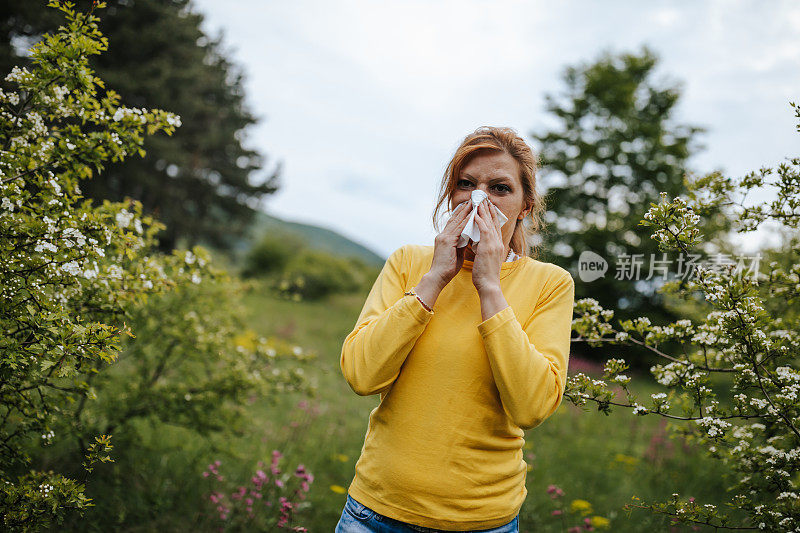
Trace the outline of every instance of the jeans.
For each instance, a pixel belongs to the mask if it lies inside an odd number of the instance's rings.
[[[403,522],[380,514],[362,504],[347,494],[346,502],[341,517],[335,528],[335,533],[407,533],[416,532],[437,533],[445,530],[429,528]],[[517,515],[512,521],[506,524],[492,529],[474,530],[481,533],[519,533],[519,516]]]

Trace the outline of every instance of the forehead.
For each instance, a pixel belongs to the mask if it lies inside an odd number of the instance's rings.
[[[461,174],[470,176],[475,179],[500,179],[504,178],[508,180],[515,181],[519,181],[519,169],[517,161],[510,155],[505,152],[494,151],[492,152],[480,153],[472,157],[461,169]]]

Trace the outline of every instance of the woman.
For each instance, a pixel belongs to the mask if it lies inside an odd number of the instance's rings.
[[[364,443],[336,532],[456,531],[518,532],[518,513],[527,494],[525,483],[527,465],[523,458],[524,430],[536,427],[556,411],[561,402],[566,380],[575,282],[566,269],[527,256],[526,216],[532,220],[532,233],[541,229],[543,203],[535,188],[536,161],[530,147],[510,128],[481,127],[464,139],[445,172],[435,216],[446,200],[452,215],[432,246],[405,245],[391,253],[369,294],[353,331],[344,339],[340,362],[344,377],[356,395],[380,394],[380,404],[371,411]],[[479,237],[459,247],[459,239],[474,208]],[[473,191],[483,191],[474,195],[480,202],[473,207]],[[508,219],[503,225],[495,208]]]

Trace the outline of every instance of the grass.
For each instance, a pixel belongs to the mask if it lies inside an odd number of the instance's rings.
[[[98,505],[92,519],[71,525],[76,529],[101,531],[111,529],[130,531],[173,530],[215,530],[201,523],[204,501],[213,485],[201,476],[209,462],[220,459],[226,480],[239,480],[246,485],[260,460],[269,465],[273,449],[284,453],[280,469],[291,472],[300,462],[315,476],[307,500],[311,506],[298,512],[292,524],[306,526],[311,533],[333,531],[346,500],[342,490],[348,488],[364,441],[369,411],[377,405],[380,396],[360,397],[351,390],[341,374],[339,363],[342,341],[353,328],[366,294],[337,295],[319,302],[276,300],[259,282],[242,298],[248,313],[243,318],[247,326],[260,335],[279,337],[319,354],[305,369],[318,381],[318,396],[309,401],[318,411],[317,415],[297,408],[302,396],[289,392],[274,405],[257,398],[249,407],[249,424],[240,437],[198,436],[181,429],[138,423],[128,442],[115,435],[115,453],[126,460],[108,466],[113,470],[98,483],[90,483],[88,490]],[[560,532],[584,522],[581,513],[568,513],[560,518],[551,514],[561,500],[567,510],[575,499],[590,503],[585,516],[602,516],[610,521],[610,532],[693,531],[688,525],[670,529],[668,517],[636,509],[628,515],[622,508],[636,495],[640,502],[666,501],[674,491],[684,500],[693,495],[698,503],[722,506],[725,497],[724,468],[698,450],[677,440],[669,441],[660,437],[662,417],[632,415],[629,410],[614,408],[608,417],[590,403],[582,410],[565,400],[557,412],[540,426],[526,432],[525,459],[532,467],[527,477],[528,496],[520,512],[520,532]],[[627,372],[633,378],[630,387],[647,406],[649,394],[662,390],[652,379]],[[565,492],[559,500],[553,500],[546,490],[551,483]]]
[[[556,503],[545,490],[551,484],[561,487],[564,501],[585,500],[592,504],[592,514],[609,518],[612,531],[641,531],[645,528],[669,529],[667,517],[635,509],[629,518],[622,508],[635,495],[645,502],[666,500],[673,492],[721,507],[725,496],[722,466],[704,457],[703,452],[679,441],[657,440],[663,418],[654,416],[634,416],[627,410],[615,408],[609,417],[595,410],[590,402],[584,411],[565,400],[555,415],[540,426],[526,432],[526,461],[533,466],[527,477],[528,496],[520,514],[520,531],[563,531],[582,522],[579,514],[572,515],[564,522],[550,514]],[[291,464],[304,463],[315,476],[309,498],[312,506],[296,521],[313,531],[332,531],[341,513],[345,497],[330,486],[347,487],[352,479],[366,430],[369,411],[378,404],[379,396],[359,397],[349,387],[338,369],[342,340],[352,330],[366,295],[339,295],[320,302],[296,302],[276,300],[257,288],[246,296],[245,303],[250,312],[246,319],[249,327],[263,335],[276,335],[316,351],[321,415],[303,424],[301,433],[276,435],[264,442],[253,441],[248,450],[252,457],[266,457],[273,447],[284,446]],[[283,426],[289,422],[287,412],[261,405],[253,411],[257,420],[272,421],[265,427]],[[632,389],[646,406],[650,394],[662,389],[646,375],[642,380],[633,375]],[[301,398],[287,396],[283,409],[287,408]],[[692,531],[689,526],[674,529]]]

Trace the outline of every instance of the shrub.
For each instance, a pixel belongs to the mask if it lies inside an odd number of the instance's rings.
[[[105,444],[89,448],[82,483],[57,472],[23,472],[31,466],[30,442],[47,444],[65,437],[51,429],[67,420],[64,411],[91,398],[90,377],[116,358],[120,334],[132,334],[122,321],[129,302],[169,288],[178,279],[202,278],[207,272],[198,264],[180,271],[178,257],[152,258],[145,256],[160,225],[141,215],[141,204],[105,202],[98,208],[80,200],[79,180],[93,176],[109,160],[121,160],[129,154],[141,153],[143,135],[163,131],[171,133],[181,120],[168,112],[118,107],[119,96],[110,90],[99,100],[96,89],[103,86],[88,67],[88,56],[105,50],[106,41],[97,29],[96,16],[73,12],[71,4],[52,2],[50,7],[60,7],[67,21],[56,35],[47,35],[31,49],[32,71],[15,67],[5,79],[18,87],[18,91],[0,92],[0,142],[5,147],[0,154],[0,283],[4,305],[0,306],[0,396],[0,513],[6,530],[31,530],[62,520],[69,509],[85,510],[91,503],[84,495],[84,484],[95,461],[108,459],[109,437],[98,437]]]
[[[667,427],[676,433],[683,433],[726,467],[731,496],[727,511],[693,499],[683,501],[677,491],[665,502],[630,505],[673,516],[674,521],[702,524],[718,528],[743,528],[776,531],[800,531],[800,475],[800,373],[797,368],[800,333],[798,306],[800,299],[800,250],[796,247],[770,251],[769,256],[782,259],[769,262],[768,269],[754,268],[744,271],[737,264],[724,261],[698,265],[696,279],[669,280],[661,290],[698,304],[704,312],[699,320],[681,319],[665,326],[653,325],[647,316],[619,322],[616,329],[609,321],[614,315],[592,299],[577,300],[573,328],[582,340],[594,346],[604,342],[642,345],[664,361],[649,370],[665,389],[641,405],[627,387],[630,378],[621,373],[629,367],[623,359],[608,359],[603,381],[579,373],[569,379],[564,396],[578,406],[592,400],[607,415],[613,405],[631,408],[635,416],[660,416],[676,421]],[[703,241],[701,219],[726,214],[740,234],[753,231],[766,221],[779,225],[787,234],[796,237],[800,228],[800,158],[793,158],[775,168],[763,168],[735,181],[715,172],[691,182],[688,200],[680,197],[670,200],[664,192],[659,203],[652,205],[641,223],[655,228],[652,235],[663,251],[676,250],[688,257]],[[777,188],[774,201],[744,205],[748,193],[763,187]],[[615,402],[609,382],[623,386],[627,402]],[[729,378],[731,391],[725,381],[711,379],[712,375]],[[793,103],[796,117],[800,119],[800,108]],[[732,399],[724,406],[719,400],[728,396]]]
[[[242,276],[249,277],[268,275],[282,272],[290,262],[291,258],[305,248],[305,242],[296,235],[286,232],[272,232],[263,236],[246,254],[242,271]]]
[[[267,395],[305,381],[292,369],[271,369],[269,364],[279,352],[264,339],[254,339],[249,347],[236,346],[235,325],[216,313],[230,286],[224,273],[211,267],[207,251],[199,247],[166,255],[155,253],[155,234],[165,226],[142,214],[142,205],[135,201],[95,205],[82,199],[79,182],[102,170],[108,161],[119,161],[131,154],[142,154],[143,137],[161,131],[171,135],[181,119],[166,111],[119,107],[119,95],[110,89],[97,96],[104,85],[88,66],[89,56],[104,51],[107,41],[98,30],[94,7],[87,13],[76,12],[72,3],[52,1],[49,6],[60,9],[67,20],[56,34],[48,34],[30,50],[31,70],[16,68],[5,78],[19,90],[0,93],[0,285],[2,292],[0,315],[0,512],[4,530],[39,530],[63,521],[72,510],[81,514],[94,503],[85,495],[86,483],[102,469],[95,465],[112,461],[110,432],[138,417],[148,416],[206,431],[236,415],[243,392],[262,391]],[[79,458],[75,462],[56,462],[59,471],[36,467],[37,461],[64,453]],[[129,324],[142,330],[137,338]]]
[[[304,250],[292,258],[276,284],[277,291],[286,297],[297,299],[318,299],[336,293],[352,291],[363,286],[364,281],[361,276],[362,270],[349,259],[338,258],[327,253],[314,250]]]

